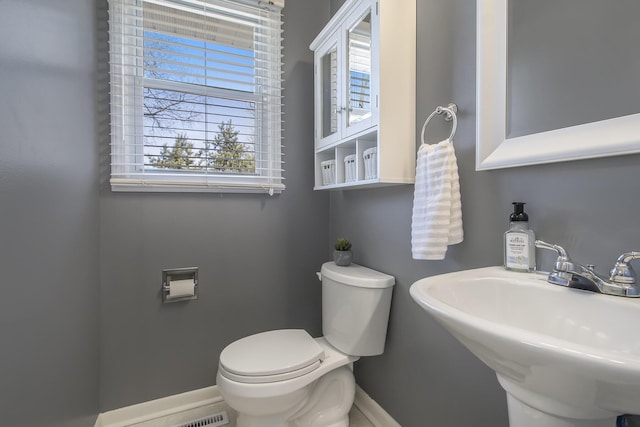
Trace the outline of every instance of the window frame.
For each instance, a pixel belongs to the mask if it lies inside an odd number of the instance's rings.
[[[258,36],[262,44],[267,37],[268,48],[260,50],[254,48],[255,58],[254,71],[263,59],[258,55],[267,55],[266,77],[256,71],[254,75],[254,92],[194,84],[189,82],[172,81],[145,76],[144,64],[145,58],[144,33],[149,30],[144,25],[142,13],[145,1],[155,2],[159,0],[109,0],[111,108],[111,185],[112,191],[173,192],[222,192],[279,194],[285,189],[282,165],[282,42],[281,33],[283,0],[265,3],[259,0],[206,0],[209,6],[234,3],[271,9],[266,34],[254,35],[254,47]],[[145,166],[144,117],[144,88],[179,92],[201,97],[215,97],[255,104],[255,135],[261,147],[255,150],[255,173],[235,173],[214,172],[206,168],[202,170],[159,169]],[[198,0],[179,0],[178,3],[192,2],[206,3]],[[160,0],[165,6],[175,0]],[[127,30],[134,30],[135,34],[126,34]],[[126,43],[135,39],[133,46]],[[257,12],[255,19],[261,19]]]

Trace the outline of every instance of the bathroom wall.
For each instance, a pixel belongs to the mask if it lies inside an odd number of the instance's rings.
[[[87,427],[94,424],[98,408],[98,200],[94,76],[94,4],[85,0],[0,0],[0,269],[2,273],[0,307],[0,424],[7,426]]]
[[[284,11],[284,148],[286,192],[278,196],[257,195],[112,193],[108,185],[108,138],[101,137],[100,243],[101,351],[100,365],[101,411],[208,386],[214,385],[219,353],[229,343],[243,336],[275,328],[305,328],[314,335],[321,335],[321,302],[320,285],[315,274],[330,254],[329,220],[329,193],[313,191],[313,54],[307,47],[329,18],[329,3],[312,0],[289,0]],[[163,305],[159,294],[162,268],[199,266],[200,296],[196,301]],[[106,70],[101,69],[101,93],[106,93]],[[98,0],[99,15],[105,15],[106,0]],[[99,53],[106,50],[106,29],[101,38]]]
[[[353,239],[356,261],[397,277],[385,354],[356,362],[357,382],[405,427],[445,426],[507,427],[506,402],[493,373],[462,347],[409,298],[409,286],[419,278],[445,272],[502,263],[501,238],[513,200],[526,200],[532,226],[540,237],[564,245],[575,259],[607,268],[620,251],[640,248],[637,219],[640,203],[631,186],[640,172],[640,155],[475,173],[475,3],[462,0],[418,0],[418,125],[438,105],[455,102],[461,107],[455,144],[461,173],[465,242],[450,249],[446,261],[412,261],[409,248],[412,186],[352,191],[312,192],[312,56],[307,47],[342,1],[288,0],[285,12],[285,150],[287,191],[279,196],[244,195],[112,193],[108,186],[108,79],[106,66],[106,0],[0,0],[0,264],[3,274],[0,308],[0,412],[3,425],[91,426],[98,412],[215,384],[217,356],[226,343],[249,333],[280,327],[301,327],[320,335],[320,290],[314,273],[329,255],[330,240],[342,234]],[[183,304],[162,305],[159,293],[162,268],[200,266],[201,299]],[[427,137],[436,140],[449,132],[446,124],[436,122]]]
[[[417,134],[426,117],[439,105],[456,102],[460,110],[455,144],[460,172],[465,242],[450,248],[444,261],[415,261],[411,259],[410,232],[413,186],[401,186],[378,189],[331,192],[330,235],[352,238],[355,261],[396,276],[386,352],[380,356],[362,359],[356,363],[356,381],[404,427],[445,426],[507,427],[508,423],[505,396],[493,373],[456,341],[410,298],[409,288],[415,280],[440,273],[502,263],[502,234],[507,226],[512,201],[526,201],[531,224],[540,238],[563,245],[576,260],[594,264],[606,272],[620,252],[640,249],[640,228],[637,223],[640,203],[632,185],[640,173],[640,156],[636,155],[484,172],[475,172],[475,3],[463,0],[417,0],[418,11],[417,68]],[[429,127],[427,138],[431,143],[447,136],[449,123],[435,119]],[[542,257],[542,269],[548,269],[551,259]],[[332,12],[342,3],[338,0],[331,0]]]

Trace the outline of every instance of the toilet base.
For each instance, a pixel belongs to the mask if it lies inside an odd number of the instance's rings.
[[[309,399],[303,408],[293,416],[291,426],[300,427],[349,427],[349,415],[355,396],[355,380],[352,370],[347,366],[343,366],[326,374],[313,384],[309,395]]]
[[[251,408],[234,408],[239,414],[236,427],[349,427],[349,415],[355,396],[355,381],[352,370],[347,366],[342,366],[327,373],[310,385],[308,392],[300,402],[284,412],[272,414],[262,414],[258,415],[250,414]]]

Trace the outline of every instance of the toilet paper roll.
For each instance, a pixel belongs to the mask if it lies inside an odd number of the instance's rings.
[[[195,296],[195,284],[193,279],[185,279],[183,280],[175,280],[169,282],[169,293],[167,297],[168,299],[172,299],[186,297]]]

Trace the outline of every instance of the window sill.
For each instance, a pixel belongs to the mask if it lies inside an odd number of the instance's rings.
[[[224,183],[190,183],[165,181],[130,179],[116,178],[118,179],[111,179],[111,188],[113,192],[181,192],[179,193],[192,192],[229,193],[265,193],[270,195],[282,193],[285,188],[285,184],[275,183],[232,183],[228,182]]]

